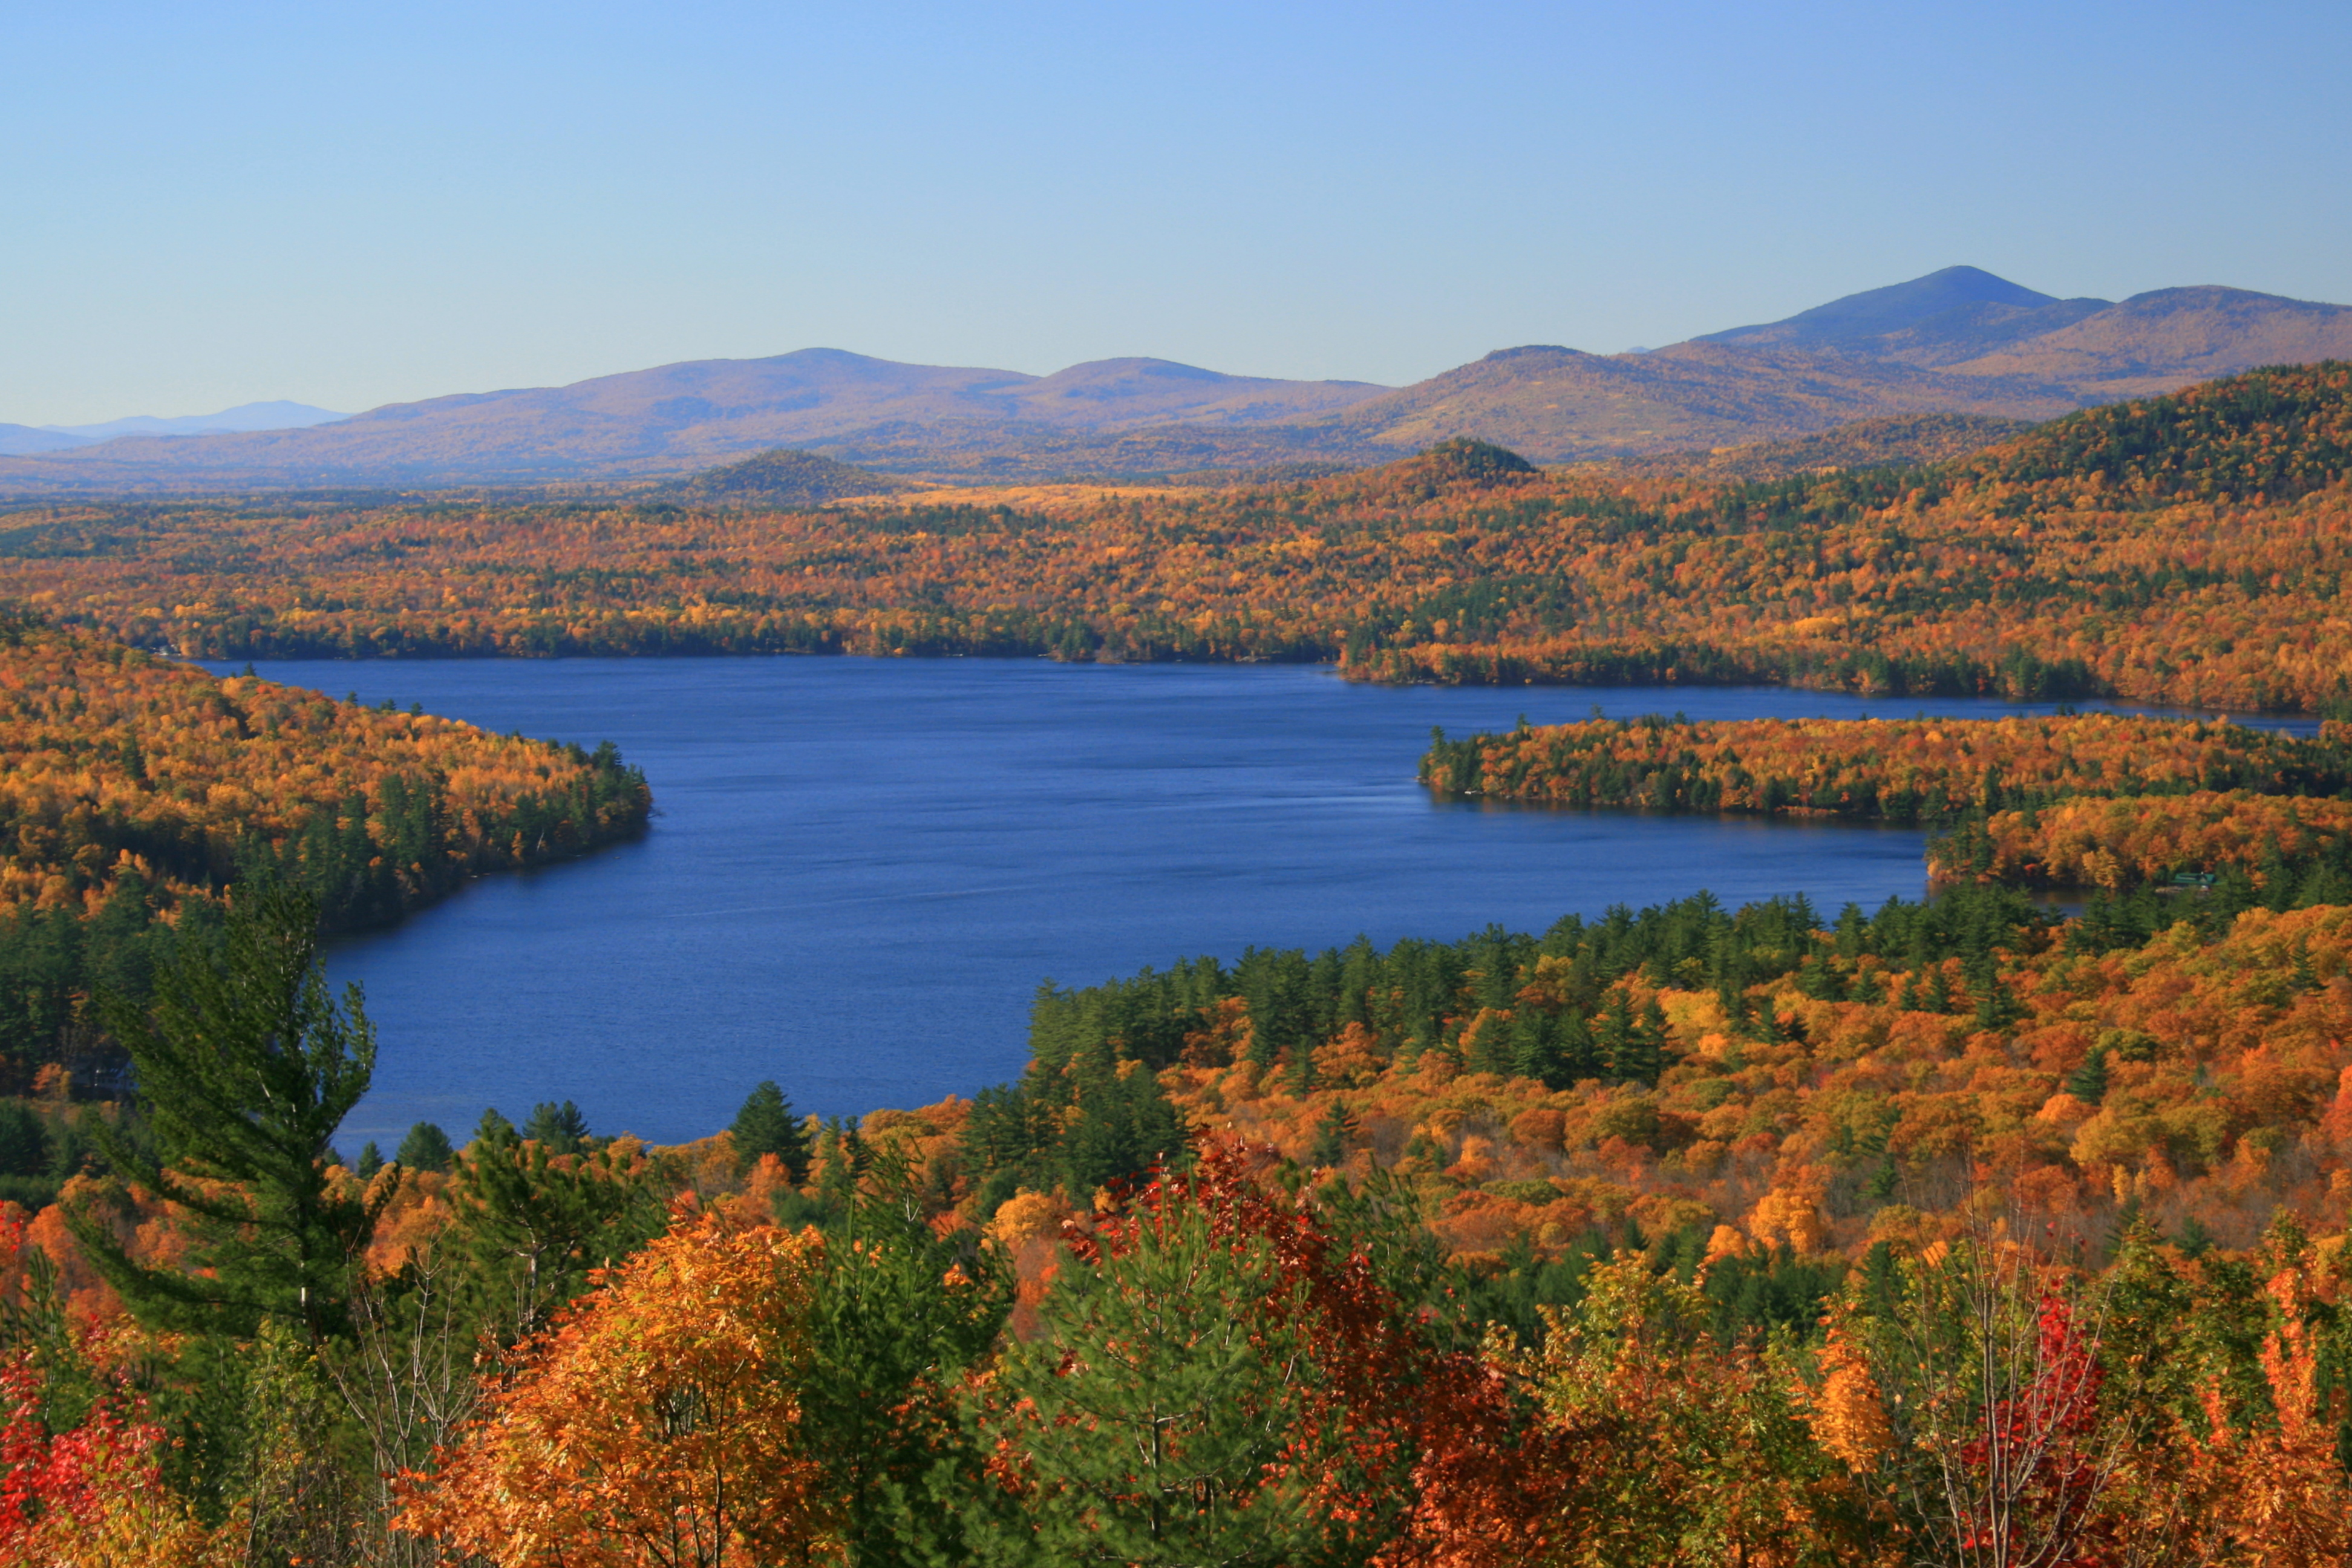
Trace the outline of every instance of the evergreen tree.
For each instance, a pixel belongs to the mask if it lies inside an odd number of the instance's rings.
[[[871,1161],[856,1125],[845,1118],[827,1118],[821,1127],[815,1151],[822,1163],[815,1194],[829,1213],[845,1212],[856,1200],[859,1184]]]
[[[47,1171],[51,1155],[51,1142],[45,1121],[30,1107],[19,1101],[0,1101],[0,1175],[34,1176]]]
[[[1188,1147],[1185,1127],[1153,1074],[1132,1068],[1083,1086],[1077,1098],[1076,1120],[1063,1140],[1059,1173],[1065,1192],[1081,1201],[1104,1185],[1141,1175],[1159,1162],[1177,1160]]]
[[[826,1222],[826,1245],[808,1324],[815,1351],[799,1384],[803,1426],[832,1476],[846,1562],[854,1568],[910,1568],[947,1562],[960,1532],[959,1506],[983,1487],[988,1451],[973,1441],[956,1407],[964,1371],[984,1358],[996,1342],[1012,1303],[1013,1282],[999,1256],[968,1231],[942,1237],[925,1222],[914,1175],[902,1160],[868,1150],[866,1181]],[[934,1487],[950,1507],[926,1506]]]
[[[573,1101],[567,1100],[560,1103],[540,1102],[521,1129],[522,1137],[542,1143],[554,1154],[579,1153],[588,1142],[589,1131],[583,1117]]]
[[[1887,1157],[1871,1176],[1864,1186],[1864,1197],[1873,1205],[1883,1205],[1894,1202],[1899,1191],[1900,1174],[1898,1166],[1892,1157]]]
[[[368,1088],[376,1046],[355,985],[339,1004],[330,996],[317,962],[317,907],[305,892],[267,884],[239,894],[218,944],[184,945],[161,978],[152,1014],[118,1001],[106,1005],[108,1022],[127,1053],[146,1109],[151,1144],[137,1145],[100,1121],[93,1130],[115,1171],[176,1205],[188,1246],[182,1267],[152,1267],[133,1261],[101,1215],[78,1205],[66,1216],[86,1256],[144,1323],[248,1338],[271,1319],[299,1328],[313,1342],[344,1332],[352,1261],[370,1236],[375,1215],[364,1203],[329,1184],[326,1163],[334,1129]]]
[[[1349,1331],[1335,1332],[1325,1295],[1347,1248],[1331,1247],[1293,1206],[1181,1187],[1108,1229],[1108,1242],[1061,1267],[1038,1308],[1046,1333],[1006,1346],[993,1380],[970,1389],[982,1445],[1019,1460],[1023,1493],[976,1498],[963,1516],[972,1557],[982,1563],[1290,1564],[1368,1563],[1399,1530],[1416,1453],[1393,1425],[1382,1429],[1369,1376],[1353,1375],[1342,1358],[1377,1344],[1373,1366],[1408,1385],[1416,1369],[1409,1340],[1381,1332],[1390,1301],[1362,1289],[1349,1299]]]
[[[2081,1065],[2064,1080],[2066,1092],[2088,1104],[2097,1105],[2103,1100],[2108,1087],[2107,1049],[2095,1047]]]
[[[773,1154],[781,1161],[794,1185],[805,1181],[811,1162],[811,1151],[804,1124],[774,1080],[763,1080],[751,1089],[730,1128],[738,1165],[747,1170],[764,1155]]]
[[[1943,965],[1939,963],[1931,966],[1926,994],[1921,1005],[1924,1010],[1941,1015],[1948,1015],[1952,1011],[1953,1002],[1948,974]]]
[[[559,1165],[548,1144],[523,1138],[494,1108],[486,1111],[475,1137],[459,1156],[449,1194],[453,1216],[450,1236],[476,1304],[493,1337],[508,1343],[542,1329],[553,1310],[580,1292],[591,1269],[614,1264],[662,1230],[666,1222],[667,1171],[640,1158],[628,1160],[608,1146]]]
[[[398,1147],[393,1159],[406,1169],[425,1172],[446,1173],[456,1154],[450,1141],[436,1123],[420,1121],[413,1125]]]
[[[1357,1131],[1356,1118],[1343,1106],[1335,1103],[1318,1126],[1316,1137],[1307,1157],[1307,1165],[1317,1168],[1333,1168],[1343,1164],[1348,1158],[1351,1141]]]
[[[1548,1087],[1567,1088],[1578,1081],[1601,1077],[1601,1063],[1591,1031],[1583,1016],[1571,1008],[1559,1019],[1555,1054],[1559,1082],[1546,1078]]]
[[[1614,988],[1592,1026],[1592,1037],[1596,1055],[1609,1078],[1622,1078],[1638,1053],[1633,1042],[1634,1023],[1626,992]]]

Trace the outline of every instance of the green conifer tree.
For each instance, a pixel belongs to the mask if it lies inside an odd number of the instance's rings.
[[[455,1152],[447,1136],[436,1123],[420,1121],[413,1125],[398,1147],[393,1159],[406,1169],[444,1173],[449,1169]]]
[[[1335,1103],[1318,1124],[1315,1140],[1307,1156],[1307,1164],[1314,1168],[1335,1168],[1346,1163],[1357,1128],[1356,1118],[1342,1105]]]
[[[522,1137],[545,1144],[552,1153],[570,1154],[580,1152],[589,1140],[589,1131],[585,1120],[574,1102],[567,1099],[559,1104],[554,1102],[539,1102],[521,1129]]]
[[[803,1120],[794,1114],[790,1102],[773,1080],[762,1080],[749,1093],[730,1129],[738,1166],[747,1170],[764,1155],[775,1154],[795,1185],[805,1181],[811,1162],[811,1150]]]
[[[2096,1105],[2102,1101],[2108,1087],[2107,1051],[2095,1047],[2085,1059],[2065,1080],[2065,1091],[2087,1104]]]
[[[248,1338],[271,1319],[298,1328],[314,1342],[345,1332],[352,1266],[376,1217],[366,1203],[330,1184],[327,1173],[331,1135],[368,1086],[376,1047],[355,985],[339,1004],[330,996],[317,962],[317,905],[301,890],[267,885],[240,891],[217,945],[191,942],[161,975],[152,1013],[116,1000],[105,1005],[108,1022],[128,1054],[146,1111],[151,1142],[137,1144],[99,1121],[91,1129],[117,1173],[173,1203],[188,1247],[182,1266],[152,1267],[133,1260],[101,1215],[77,1205],[66,1217],[87,1257],[145,1324]]]

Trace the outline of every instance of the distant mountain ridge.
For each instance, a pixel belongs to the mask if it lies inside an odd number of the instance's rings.
[[[82,438],[68,434],[15,424],[0,423],[0,457],[31,455],[71,449],[89,443]]]
[[[107,442],[69,450],[42,449],[42,433],[1,426],[1,495],[370,486],[528,485],[603,479],[671,479],[782,447],[888,475],[968,483],[1140,478],[1381,463],[1457,436],[1498,444],[1540,462],[1569,462],[1795,440],[1854,423],[1933,413],[2032,422],[2265,365],[2352,357],[2352,308],[2209,286],[2156,290],[2119,301],[2055,299],[1972,267],[1954,267],[1755,326],[1733,328],[1652,351],[1603,356],[1550,344],[1506,349],[1409,387],[1243,377],[1145,357],[1090,362],[1045,376],[983,368],[911,365],[824,348],[753,360],[689,362],[552,387],[468,394],[387,406],[312,428]]]
[[[1025,430],[1106,435],[1155,424],[1255,427],[1336,408],[1389,389],[1364,384],[1246,378],[1145,358],[1083,363],[1044,377],[992,369],[909,365],[831,349],[810,349],[761,360],[690,362],[552,387],[462,395],[377,408],[326,426],[165,442],[121,440],[47,459],[46,473],[21,463],[0,466],[0,490],[31,479],[85,479],[87,488],[133,488],[144,479],[213,488],[364,484],[535,483],[580,479],[677,475],[779,446],[807,449],[824,441],[891,427],[983,426],[1015,436]]]
[[[95,443],[127,436],[194,436],[309,427],[346,419],[349,415],[286,400],[243,404],[214,414],[169,417],[137,416],[98,424],[41,426],[42,430]]]
[[[2027,289],[1977,268],[1956,266],[1906,283],[1850,296],[1777,322],[1708,334],[1692,341],[1752,349],[1781,346],[1945,370],[1973,377],[2028,380],[2063,386],[2088,404],[2153,395],[2268,363],[2311,363],[2352,354],[2352,308],[2213,286],[2166,289],[2136,295],[2119,303],[2095,299],[2059,300]]]

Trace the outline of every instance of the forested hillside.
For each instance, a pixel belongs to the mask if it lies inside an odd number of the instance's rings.
[[[2306,903],[2352,895],[2352,726],[2327,721],[2313,739],[2232,725],[2108,714],[1984,721],[1755,721],[1694,722],[1680,716],[1536,727],[1448,741],[1440,731],[1422,762],[1421,779],[1442,793],[1577,808],[1802,816],[1930,825],[1948,830],[1929,846],[1928,867],[1935,878],[2131,892],[2162,882],[2231,877],[2264,889],[2302,888]]]
[[[19,1089],[44,1065],[103,1043],[89,1005],[94,989],[142,995],[153,963],[183,922],[209,926],[232,883],[278,879],[309,889],[331,931],[383,922],[445,895],[468,876],[562,858],[643,828],[651,805],[645,780],[613,752],[490,734],[461,721],[340,701],[247,676],[224,679],[88,635],[17,618],[0,624],[0,1091]]]
[[[1856,470],[1755,482],[1534,470],[1492,447],[1456,442],[1387,468],[1293,484],[1209,489],[975,492],[848,509],[765,514],[653,504],[179,506],[23,510],[0,539],[0,589],[125,641],[220,657],[453,654],[817,652],[1038,654],[1067,658],[1337,658],[1354,678],[1399,681],[1789,682],[1886,694],[1937,690],[2042,697],[2105,694],[2192,706],[2314,710],[2352,695],[2336,591],[2345,568],[2350,365],[2263,371],[2165,398],[2078,415],[1980,454],[1926,468]]]

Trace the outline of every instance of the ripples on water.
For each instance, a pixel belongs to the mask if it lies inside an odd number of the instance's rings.
[[[1370,688],[1301,666],[1068,666],[1033,660],[731,659],[271,662],[257,666],[268,679],[589,745],[609,737],[649,776],[660,813],[645,840],[540,872],[487,878],[395,930],[339,942],[328,958],[332,979],[362,981],[383,1044],[373,1089],[345,1127],[347,1152],[431,1119],[462,1140],[488,1104],[518,1118],[537,1100],[576,1100],[593,1129],[677,1142],[722,1127],[754,1081],[773,1077],[801,1110],[841,1114],[968,1093],[1022,1069],[1028,998],[1041,979],[1085,984],[1192,953],[1233,959],[1250,944],[1321,949],[1356,937],[1454,939],[1492,922],[1538,932],[1559,917],[1711,890],[1727,904],[1802,891],[1825,911],[1922,891],[1922,834],[1885,827],[1487,808],[1433,801],[1413,776],[1433,724],[1456,733],[1512,724],[1681,710],[1693,717],[1974,715],[2040,710],[1953,700],[1885,702],[1773,689]]]

